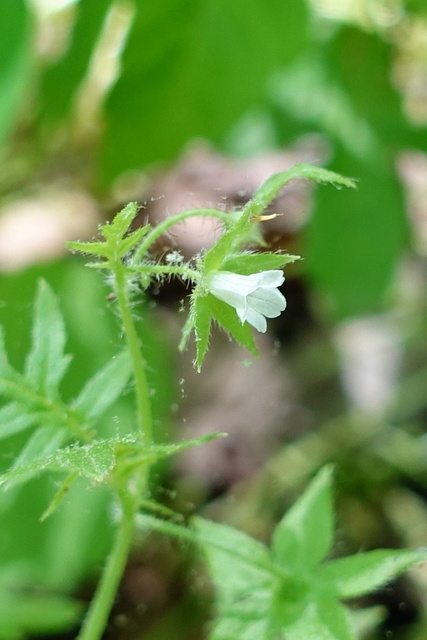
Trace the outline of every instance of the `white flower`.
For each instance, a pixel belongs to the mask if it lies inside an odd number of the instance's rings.
[[[214,272],[209,281],[209,292],[220,300],[235,308],[239,318],[243,324],[245,320],[260,332],[265,333],[267,328],[266,318],[275,318],[286,308],[286,299],[277,289],[285,280],[282,270],[270,270],[249,275],[241,275],[226,271]]]

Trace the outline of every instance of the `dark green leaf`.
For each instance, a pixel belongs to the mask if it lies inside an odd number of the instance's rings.
[[[345,190],[338,194],[322,191],[318,198],[314,215],[308,228],[306,246],[302,251],[309,272],[320,290],[328,296],[332,312],[339,317],[362,314],[377,311],[382,308],[385,294],[395,272],[396,265],[407,238],[407,229],[404,212],[401,189],[397,182],[391,160],[381,157],[374,161],[359,160],[344,152],[336,158],[336,166],[344,171],[357,176],[360,181],[358,191]]]
[[[196,0],[190,0],[183,5],[180,0],[171,0],[166,3],[137,4],[135,18],[122,59],[122,72],[107,103],[107,132],[103,144],[103,170],[108,181],[123,171],[140,167],[148,163],[173,157],[190,138],[202,137],[219,142],[241,115],[262,97],[269,76],[284,65],[303,49],[307,35],[307,8],[300,0],[289,0],[285,4],[279,0],[236,0],[230,3],[225,0],[208,0],[201,4]]]
[[[376,550],[328,562],[320,569],[322,577],[334,583],[338,594],[342,598],[352,598],[364,595],[382,586],[415,564],[427,560],[427,552],[421,551]]]
[[[309,575],[328,552],[332,545],[334,525],[331,482],[332,470],[328,466],[321,470],[305,492],[286,514],[276,528],[273,537],[272,550],[275,559],[285,570],[297,575]]]
[[[299,259],[299,256],[295,256],[283,253],[242,253],[228,257],[222,265],[222,270],[229,271],[243,275],[248,275],[269,270],[281,269],[287,264]]]
[[[208,294],[207,299],[212,315],[221,328],[228,332],[235,340],[254,355],[258,357],[258,352],[250,325],[246,322],[242,324],[234,308],[210,294]]]
[[[23,0],[2,0],[0,7],[0,145],[2,145],[16,122],[16,118],[20,115],[24,96],[29,82],[31,71],[31,44],[32,36],[28,4]]]
[[[44,73],[43,78],[41,102],[42,106],[42,117],[49,121],[56,121],[67,116],[74,103],[77,90],[88,70],[88,66],[107,13],[112,4],[112,0],[78,0],[77,5],[77,18],[73,31],[70,45],[64,56],[60,60]]]

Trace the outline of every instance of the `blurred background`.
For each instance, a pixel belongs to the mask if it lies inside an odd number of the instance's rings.
[[[178,357],[176,344],[186,314],[180,313],[188,291],[177,281],[151,290],[138,309],[145,352],[149,364],[159,441],[226,430],[230,437],[192,451],[153,477],[153,496],[186,515],[196,512],[235,525],[268,542],[272,527],[323,463],[332,462],[336,468],[337,531],[336,556],[379,547],[416,547],[427,544],[427,3],[423,0],[105,0],[1,0],[0,9],[0,313],[11,361],[21,368],[30,340],[33,296],[38,278],[46,278],[59,297],[69,336],[68,350],[74,357],[63,388],[64,399],[73,398],[85,380],[119,350],[120,331],[107,284],[78,257],[67,254],[65,240],[88,240],[129,199],[141,203],[141,224],[196,205],[230,210],[245,203],[264,179],[301,161],[319,164],[358,180],[358,190],[340,190],[293,180],[270,209],[281,215],[263,225],[264,245],[302,255],[303,260],[288,268],[283,289],[289,307],[258,340],[261,358],[255,362],[218,331],[201,375],[192,370],[193,346]],[[0,639],[75,638],[84,603],[90,598],[110,542],[115,514],[104,490],[76,484],[57,513],[42,524],[38,519],[55,492],[57,478],[41,478],[0,496]],[[134,549],[105,638],[131,640],[202,639],[211,604],[211,593],[194,550],[156,536]],[[360,639],[423,640],[427,637],[427,574],[424,566],[360,603],[369,611],[354,616]],[[158,259],[177,249],[188,258],[208,246],[218,234],[217,225],[196,218],[177,228],[156,247]],[[134,418],[128,394],[100,428],[103,435],[126,431]],[[7,468],[26,442],[20,434],[0,440],[0,470]]]

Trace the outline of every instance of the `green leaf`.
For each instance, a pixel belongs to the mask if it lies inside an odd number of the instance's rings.
[[[188,440],[178,443],[163,445],[154,445],[148,448],[139,442],[137,436],[128,436],[98,441],[85,445],[76,444],[62,449],[58,449],[61,443],[60,436],[64,434],[64,430],[55,434],[47,428],[40,428],[35,434],[13,467],[8,471],[0,476],[0,485],[6,484],[10,486],[26,480],[30,477],[47,470],[59,472],[75,473],[96,483],[102,483],[108,481],[115,471],[117,465],[117,475],[130,472],[142,465],[153,463],[191,447],[200,445],[218,437],[223,437],[227,434],[219,433],[212,434],[196,439]],[[53,455],[48,455],[53,451]]]
[[[212,315],[221,328],[228,332],[235,340],[254,355],[259,356],[250,325],[246,322],[242,324],[234,308],[210,294],[208,294],[207,299]]]
[[[70,45],[64,56],[48,69],[42,75],[41,112],[42,118],[49,122],[55,122],[66,117],[73,106],[77,91],[88,70],[89,63],[108,11],[112,4],[112,0],[81,0],[76,3],[77,17],[71,36]]]
[[[208,296],[198,294],[193,291],[193,297],[191,310],[190,312],[194,328],[196,347],[196,366],[198,371],[200,371],[209,343],[211,323],[211,312],[208,300]]]
[[[24,411],[22,405],[15,402],[13,402],[3,406],[0,410],[0,440],[21,432],[40,422],[41,418],[40,415]]]
[[[123,351],[87,382],[80,394],[71,404],[71,409],[82,416],[85,420],[92,421],[98,418],[119,398],[128,382],[131,374],[132,369],[130,357],[128,351]]]
[[[415,564],[427,560],[427,552],[423,551],[376,550],[331,561],[320,567],[321,576],[329,581],[333,582],[337,590],[338,595],[342,598],[352,598],[364,595],[385,584]]]
[[[358,177],[360,181],[357,192],[346,190],[338,194],[332,194],[325,191],[317,201],[314,214],[307,229],[305,246],[302,251],[308,272],[320,292],[325,293],[330,304],[330,311],[339,318],[370,313],[383,309],[385,295],[392,281],[398,260],[407,241],[407,229],[401,187],[398,183],[391,157],[382,154],[369,161],[357,158],[340,149],[336,154],[335,167]]]
[[[15,460],[11,470],[7,472],[4,476],[0,476],[0,486],[2,483],[2,477],[9,476],[8,487],[26,482],[35,475],[43,468],[40,462],[49,458],[61,445],[64,441],[67,435],[67,430],[49,426],[41,426],[31,436],[22,450]]]
[[[21,576],[21,567],[13,566],[7,566],[2,568],[0,576],[0,640],[15,640],[19,638],[47,633],[61,632],[77,624],[83,612],[83,605],[76,600],[59,594],[44,592],[40,589],[34,590],[29,588],[28,581]]]
[[[41,391],[48,396],[56,395],[57,387],[63,376],[70,360],[70,356],[64,356],[63,352],[66,338],[64,324],[56,298],[46,282],[39,280],[34,312],[34,320],[32,332],[32,345],[26,361],[25,376],[35,388]]]
[[[222,263],[222,270],[229,271],[243,275],[248,275],[270,270],[281,269],[287,264],[300,259],[299,256],[295,256],[283,253],[251,253],[241,253],[230,256]]]
[[[228,601],[234,598],[237,593],[250,593],[249,584],[261,586],[271,585],[275,579],[275,574],[268,548],[262,543],[243,532],[230,526],[199,518],[194,518],[192,522],[197,533],[197,540],[203,549],[208,561],[212,577],[216,586],[220,600]]]
[[[263,544],[240,531],[225,525],[197,518],[193,521],[197,534],[197,540],[208,562],[209,572],[215,586],[217,609],[217,615],[209,640],[233,640],[238,637],[247,640],[258,640],[266,638],[266,634],[272,587],[276,580],[268,549]]]
[[[328,552],[332,544],[334,524],[331,482],[333,470],[329,467],[325,467],[318,474],[305,492],[286,514],[276,528],[273,537],[272,547],[273,555],[280,566],[294,574],[309,575]]]
[[[183,5],[181,0],[171,0],[162,3],[136,4],[136,14],[122,59],[122,72],[109,97],[106,107],[107,130],[101,150],[104,176],[108,182],[122,172],[140,167],[149,163],[173,158],[188,140],[201,137],[218,142],[224,140],[230,128],[252,105],[257,104],[264,94],[269,77],[303,50],[307,37],[307,7],[299,0],[288,0],[285,4],[279,0],[208,0],[202,3],[190,0]]]
[[[352,632],[350,619],[347,611],[332,594],[317,594],[312,592],[304,598],[294,603],[275,601],[275,623],[276,629],[282,629],[285,640],[355,640]]]
[[[116,215],[111,222],[101,226],[101,232],[105,238],[105,242],[84,242],[72,241],[67,243],[68,247],[73,251],[77,251],[88,255],[92,255],[106,258],[107,262],[90,264],[88,265],[96,268],[109,268],[111,263],[113,264],[120,260],[132,249],[137,245],[150,228],[149,224],[140,228],[126,236],[130,227],[138,212],[139,208],[137,202],[130,202],[120,211]]]
[[[3,0],[0,5],[0,146],[4,144],[5,140],[16,123],[17,116],[22,113],[23,99],[29,85],[29,81],[32,70],[31,60],[32,44],[31,21],[27,2],[23,0]]]

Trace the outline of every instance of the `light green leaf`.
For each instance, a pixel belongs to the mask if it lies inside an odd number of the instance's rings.
[[[117,475],[130,472],[142,465],[151,464],[193,446],[198,446],[218,437],[225,437],[225,433],[216,433],[196,439],[188,440],[178,443],[163,445],[154,445],[148,448],[139,442],[137,435],[98,441],[85,445],[76,444],[62,449],[58,449],[61,443],[60,436],[64,436],[64,430],[56,432],[56,438],[48,428],[40,428],[23,451],[14,466],[0,477],[0,485],[6,484],[10,486],[26,480],[30,477],[47,470],[61,472],[75,473],[96,483],[102,483],[108,481],[117,468]],[[54,455],[48,455],[54,450]]]
[[[296,601],[287,600],[285,595],[283,600],[276,598],[273,611],[273,626],[277,631],[282,630],[285,640],[355,640],[352,632],[350,618],[347,611],[332,594],[324,593],[318,594],[312,591]]]
[[[266,589],[253,587],[250,591],[243,595],[228,607],[224,606],[220,608],[215,619],[209,634],[209,640],[234,640],[237,638],[240,640],[267,640],[271,637],[268,633],[268,619],[271,597],[270,590]]]
[[[64,323],[58,305],[56,298],[46,282],[39,280],[35,303],[31,349],[26,360],[25,375],[28,380],[33,383],[34,387],[50,397],[56,394],[58,385],[62,378],[71,358],[63,354],[66,339]]]
[[[0,485],[3,484],[2,478],[7,476],[11,479],[8,482],[9,487],[19,483],[20,484],[27,481],[39,472],[43,468],[39,460],[46,460],[61,446],[68,434],[66,430],[50,426],[41,426],[33,433],[16,459],[10,471],[0,477]]]
[[[338,594],[342,598],[352,598],[364,595],[382,586],[415,564],[427,560],[427,551],[374,550],[369,552],[359,554],[331,561],[322,566],[319,570],[322,577],[334,583]]]
[[[211,312],[216,322],[236,340],[240,344],[254,355],[259,356],[250,325],[246,322],[242,324],[234,308],[210,294],[208,294],[207,299]]]
[[[111,223],[107,223],[101,227],[102,232],[107,241],[113,242],[113,241],[117,242],[123,238],[130,228],[131,225],[138,212],[139,207],[137,202],[130,202],[115,215]],[[143,227],[144,233],[149,229]],[[137,232],[140,233],[141,229]]]
[[[69,241],[66,244],[70,250],[90,255],[106,257],[108,253],[108,246],[106,242],[96,242],[98,241],[91,242]]]
[[[331,467],[325,467],[318,474],[305,492],[286,514],[276,528],[273,536],[272,549],[275,559],[285,570],[295,574],[304,575],[310,574],[316,566],[328,552],[332,544],[334,524],[331,483],[332,471]]]
[[[199,518],[192,520],[197,534],[197,539],[205,554],[216,589],[219,603],[227,606],[241,597],[246,599],[254,589],[262,591],[272,585],[275,579],[275,575],[268,548],[260,542],[241,531],[228,526]]]
[[[270,270],[281,269],[286,265],[300,259],[299,256],[295,256],[283,253],[248,253],[250,252],[229,256],[224,262],[222,266],[222,270],[228,271],[243,275],[248,275]]]
[[[22,406],[16,402],[12,402],[0,408],[0,440],[23,431],[40,422],[41,416],[34,413],[24,411]]]
[[[91,421],[100,417],[120,396],[129,380],[132,369],[130,357],[127,349],[117,356],[92,378],[88,381],[79,395],[71,405],[71,409],[77,413],[82,415],[83,419]]]

